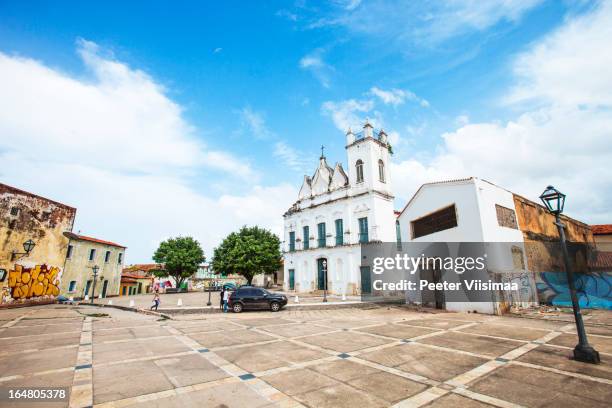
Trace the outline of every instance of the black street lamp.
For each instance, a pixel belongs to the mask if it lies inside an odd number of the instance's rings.
[[[94,300],[95,291],[96,281],[97,274],[99,270],[99,267],[96,265],[92,267],[93,274],[93,278],[92,295],[90,300],[90,304],[93,304]]]
[[[19,256],[21,257],[29,255],[36,245],[34,241],[30,239],[29,239],[23,243],[23,248],[25,252],[21,253],[13,250],[11,254],[11,261],[13,261]]]
[[[322,270],[324,277],[324,293],[323,302],[327,302],[327,261],[328,260],[324,259],[322,261]]]
[[[565,237],[565,226],[560,219],[560,215],[563,211],[566,196],[552,186],[548,186],[542,194],[540,198],[550,213],[555,214],[555,223],[559,232],[567,277],[575,320],[579,342],[574,349],[574,359],[578,361],[597,364],[600,363],[599,353],[588,343],[581,312],[576,292],[575,284]]]

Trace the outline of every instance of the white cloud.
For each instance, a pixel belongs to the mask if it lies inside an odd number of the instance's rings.
[[[407,101],[413,101],[419,103],[423,107],[429,107],[429,102],[424,99],[419,97],[411,91],[398,89],[391,89],[386,91],[377,87],[373,87],[369,90],[371,94],[379,98],[384,104],[396,106],[403,104]]]
[[[449,0],[424,3],[407,0],[392,2],[381,0],[373,0],[368,2],[339,2],[327,12],[320,12],[321,8],[315,9],[307,25],[310,29],[331,26],[341,26],[354,33],[373,35],[384,38],[392,42],[422,44],[430,45],[450,39],[456,36],[485,30],[503,21],[512,23],[518,21],[526,13],[542,2],[542,0]],[[346,7],[352,3],[356,3],[357,7]]]
[[[263,114],[259,112],[254,111],[249,107],[244,107],[240,112],[243,123],[256,138],[261,140],[265,140],[273,137],[273,134],[268,128]]]
[[[3,182],[78,207],[75,230],[128,245],[127,262],[147,262],[159,241],[173,235],[193,235],[202,243],[208,255],[222,236],[244,224],[259,224],[280,233],[283,213],[297,194],[293,187],[286,185],[264,187],[257,185],[257,175],[247,162],[225,151],[211,150],[196,136],[197,130],[183,118],[181,107],[166,95],[163,87],[147,74],[103,54],[93,42],[79,41],[78,51],[90,73],[90,77],[70,75],[28,58],[0,54],[0,161],[0,176]],[[218,183],[233,187],[228,194],[217,196],[211,189]]]
[[[476,175],[516,192],[535,200],[546,186],[552,184],[569,195],[565,206],[569,214],[587,222],[609,222],[612,211],[612,180],[609,169],[612,158],[612,116],[610,96],[603,91],[612,89],[612,70],[600,69],[610,64],[609,41],[612,6],[608,3],[588,14],[568,20],[565,25],[517,57],[519,86],[510,90],[510,99],[521,100],[527,98],[540,101],[541,107],[523,113],[516,119],[504,123],[477,123],[467,124],[442,136],[442,142],[436,154],[429,159],[413,158],[392,165],[393,181],[399,196],[408,200],[421,183]],[[584,49],[592,50],[588,56],[584,53]]]
[[[362,100],[350,99],[338,102],[328,101],[323,103],[322,108],[323,114],[330,116],[338,129],[345,132],[350,128],[359,130],[365,121],[367,113],[372,111],[374,107],[374,104],[372,100]]]
[[[330,87],[331,79],[331,74],[333,73],[334,69],[324,61],[323,56],[326,50],[319,48],[301,58],[299,62],[300,68],[310,71],[323,87],[328,88]]]
[[[322,60],[320,56],[316,55],[308,55],[303,57],[300,61],[300,67],[303,68],[319,68],[324,66],[323,60]]]
[[[307,165],[308,166],[315,162],[310,155],[306,155],[303,153],[290,146],[284,141],[280,141],[275,143],[273,155],[278,158],[287,166],[292,170],[303,173],[308,171]]]
[[[532,101],[565,105],[612,106],[612,52],[610,48],[610,39],[612,39],[612,2],[601,2],[597,12],[571,20],[564,26],[519,57],[514,65],[514,71],[519,80],[507,99],[511,102]]]

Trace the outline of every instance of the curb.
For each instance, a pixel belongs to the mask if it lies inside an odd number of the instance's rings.
[[[143,309],[132,308],[127,306],[113,305],[104,304],[78,303],[77,306],[91,306],[103,308],[113,308],[126,311],[129,311],[142,314],[155,316],[167,319],[172,320],[171,316],[164,313]]]
[[[89,306],[113,308],[121,310],[156,316],[168,319],[172,319],[171,314],[200,314],[223,313],[218,307],[194,307],[163,309],[163,312],[155,312],[149,310],[117,305],[82,303],[78,303],[78,305],[85,306]],[[296,304],[287,305],[280,310],[282,311],[324,310],[345,309],[351,308],[360,309],[369,309],[378,308],[388,304],[384,303],[362,302],[355,302],[337,303],[334,302],[330,303]]]

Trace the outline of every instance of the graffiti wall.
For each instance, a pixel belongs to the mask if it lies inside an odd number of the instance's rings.
[[[612,310],[612,273],[608,272],[594,272],[589,274],[579,273],[574,274],[575,284],[580,306],[583,308],[595,308]],[[536,284],[540,303],[550,304],[562,307],[571,307],[571,301],[567,279],[567,275],[563,272],[542,272],[536,274],[537,278]]]
[[[26,300],[39,297],[50,296],[54,297],[59,295],[59,289],[60,269],[43,264],[29,268],[19,265],[14,265],[13,269],[8,272],[8,280],[4,296],[10,296],[4,301]]]

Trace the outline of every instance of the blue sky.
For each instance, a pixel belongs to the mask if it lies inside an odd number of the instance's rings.
[[[567,211],[587,222],[611,222],[609,199],[594,192],[611,190],[611,177],[602,175],[610,157],[610,74],[601,69],[612,57],[604,41],[612,24],[610,2],[500,1],[379,2],[354,0],[325,2],[69,2],[0,2],[0,72],[9,91],[0,96],[1,157],[9,166],[0,171],[1,181],[78,206],[77,226],[82,232],[128,245],[128,262],[146,262],[159,241],[172,235],[193,234],[202,242],[208,255],[223,235],[240,225],[259,223],[280,233],[283,211],[296,197],[304,172],[312,173],[322,143],[331,162],[344,161],[344,130],[359,126],[366,117],[390,133],[395,152],[392,174],[399,209],[422,182],[476,175],[534,199],[549,182],[571,194]],[[591,131],[576,146],[576,129]]]

